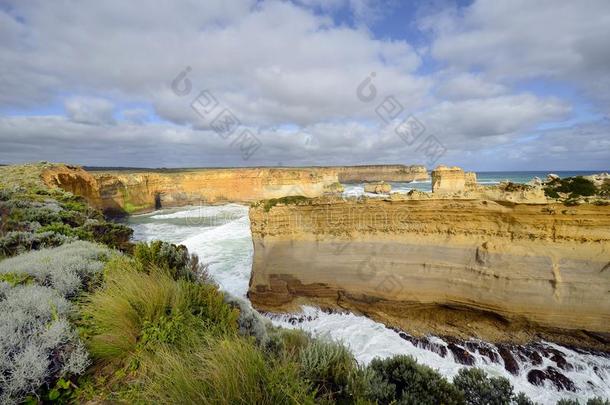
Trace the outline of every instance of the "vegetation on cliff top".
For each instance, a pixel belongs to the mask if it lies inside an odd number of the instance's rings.
[[[573,205],[577,204],[579,199],[583,197],[600,197],[604,199],[610,198],[610,179],[605,179],[599,186],[589,179],[580,176],[575,177],[561,178],[554,178],[547,182],[544,186],[545,195],[551,198],[560,199],[564,201],[568,205]]]
[[[40,179],[40,172],[49,165],[44,163],[35,165],[8,166],[0,168],[0,257],[8,257],[31,250],[57,246],[76,240],[85,240],[102,243],[113,248],[130,249],[129,240],[133,232],[129,227],[106,221],[100,212],[88,206],[82,198],[60,189],[51,189],[45,186]],[[23,182],[18,181],[23,176]]]
[[[273,207],[279,204],[284,205],[295,205],[307,203],[311,200],[311,198],[299,195],[294,196],[288,196],[284,197],[265,200],[258,203],[263,205],[265,212],[269,212]]]

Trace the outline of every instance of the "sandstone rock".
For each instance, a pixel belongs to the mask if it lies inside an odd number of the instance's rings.
[[[380,182],[376,183],[368,183],[364,185],[364,191],[369,193],[382,194],[386,194],[390,193],[391,189],[391,185],[387,183],[383,182]]]
[[[338,174],[338,181],[342,183],[350,183],[373,182],[383,181],[388,182],[407,182],[428,180],[429,176],[426,167],[421,165],[413,165],[409,166],[403,165],[365,165],[361,166],[340,166],[328,167],[328,169],[336,170]]]
[[[448,167],[443,165],[440,165],[432,171],[432,192],[435,193],[439,192],[450,193],[464,191],[466,186],[466,177],[464,171],[460,168],[456,166],[452,167]]]
[[[250,283],[250,298],[255,307],[265,310],[282,310],[298,304],[322,304],[361,311],[383,322],[405,328],[417,326],[417,333],[454,333],[458,331],[483,338],[498,339],[494,328],[507,329],[514,324],[533,333],[553,327],[558,330],[610,333],[610,271],[602,271],[610,261],[610,206],[583,205],[572,207],[554,203],[529,204],[488,199],[464,199],[430,194],[426,199],[364,199],[360,201],[345,200],[330,202],[313,199],[306,205],[276,207],[268,213],[260,207],[251,207],[250,216],[254,247],[253,271]],[[276,307],[274,298],[276,294],[270,281],[275,274],[294,277],[302,283],[276,293],[287,303]],[[311,291],[324,291],[325,295],[328,299],[315,295]],[[259,295],[259,286],[267,288]],[[337,303],[337,294],[341,294],[341,302]]]

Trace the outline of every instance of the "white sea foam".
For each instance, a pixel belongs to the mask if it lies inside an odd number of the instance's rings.
[[[130,223],[134,227],[136,238],[140,240],[162,239],[175,243],[181,243],[200,256],[203,262],[209,263],[210,272],[223,290],[245,298],[250,275],[253,251],[247,207],[233,204],[222,206],[190,207],[178,210],[166,210],[131,218]],[[444,358],[434,352],[416,346],[400,337],[398,333],[368,318],[351,314],[329,314],[312,307],[304,307],[301,314],[271,316],[274,324],[290,328],[299,328],[318,336],[325,336],[345,343],[360,362],[367,363],[376,357],[386,357],[398,354],[412,355],[421,363],[431,366],[450,379],[464,366],[457,363],[450,352]],[[553,404],[560,398],[582,399],[595,396],[610,397],[610,359],[592,355],[578,353],[561,346],[544,343],[562,351],[567,361],[575,366],[573,371],[560,371],[572,380],[578,389],[576,393],[565,391],[557,391],[553,386],[537,387],[527,382],[527,373],[532,366],[520,362],[520,374],[515,376],[506,371],[502,364],[490,362],[487,358],[474,352],[475,365],[482,368],[493,376],[502,376],[509,379],[517,392],[522,391],[535,401],[545,404]],[[438,344],[447,345],[441,338],[431,337],[430,340]],[[545,357],[543,366],[535,367],[557,366]],[[295,317],[303,318],[303,322],[292,324]],[[349,189],[356,190],[361,186],[353,185]]]

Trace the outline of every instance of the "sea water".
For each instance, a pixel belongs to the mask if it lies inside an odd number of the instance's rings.
[[[161,210],[148,214],[129,217],[129,224],[134,230],[134,239],[148,241],[158,239],[187,246],[190,251],[199,255],[222,290],[245,299],[251,270],[253,250],[248,213],[248,207],[236,204]],[[386,357],[398,354],[412,355],[419,362],[436,369],[450,380],[464,366],[455,361],[451,353],[444,357],[433,351],[421,348],[400,337],[399,333],[363,316],[347,313],[328,314],[313,307],[303,307],[301,313],[269,316],[274,324],[289,328],[299,328],[318,336],[322,336],[343,342],[354,354],[357,360],[366,364],[376,357]],[[572,380],[577,388],[577,392],[559,391],[548,383],[542,387],[534,386],[527,381],[527,373],[531,368],[543,369],[547,366],[557,366],[548,359],[543,357],[543,364],[535,367],[518,359],[520,370],[517,376],[508,373],[502,363],[494,363],[477,353],[471,353],[475,358],[475,366],[483,369],[492,376],[502,376],[509,379],[517,392],[525,392],[533,401],[550,405],[562,398],[583,399],[596,396],[610,397],[610,359],[606,357],[580,353],[551,343],[541,342],[543,346],[560,350],[568,362],[574,366],[571,371],[559,371]],[[547,174],[522,174],[509,176],[505,173],[488,175],[481,172],[479,181],[499,182],[505,179],[522,182],[528,181],[534,176],[542,177]],[[397,183],[394,190],[429,189],[429,182],[414,183]],[[444,346],[448,343],[437,337],[430,337],[431,342]],[[349,185],[352,195],[358,195],[357,185]]]

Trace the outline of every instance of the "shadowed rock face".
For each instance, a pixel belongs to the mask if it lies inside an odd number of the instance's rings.
[[[599,332],[602,340],[610,333],[610,272],[605,271],[610,261],[610,206],[583,205],[571,208],[560,204],[530,204],[467,198],[442,198],[429,195],[423,198],[346,200],[340,199],[315,199],[291,205],[277,205],[266,211],[263,205],[251,207],[250,216],[254,245],[254,257],[249,296],[256,308],[273,311],[290,310],[301,304],[312,303],[327,307],[354,310],[417,335],[431,333],[443,335],[476,336],[489,340],[527,341],[540,331],[582,337],[580,330]]]

